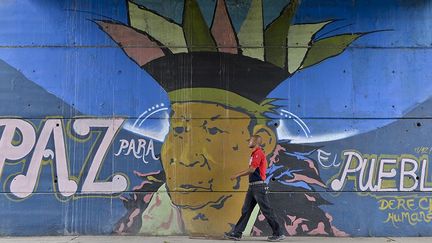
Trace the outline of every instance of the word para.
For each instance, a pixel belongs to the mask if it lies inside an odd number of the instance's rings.
[[[121,154],[125,156],[127,156],[132,153],[133,156],[137,159],[142,159],[143,162],[147,164],[149,162],[144,158],[150,154],[153,160],[159,160],[159,158],[155,156],[154,149],[154,144],[152,139],[149,140],[148,145],[146,140],[144,139],[139,139],[138,138],[137,143],[135,139],[131,139],[130,141],[124,139],[120,139],[120,146],[118,152],[113,155],[118,156]]]

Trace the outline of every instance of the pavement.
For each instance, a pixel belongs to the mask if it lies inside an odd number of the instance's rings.
[[[51,236],[49,237],[0,237],[0,243],[78,243],[222,243],[235,242],[230,240],[223,240],[199,238],[190,238],[185,236],[163,237],[133,236]],[[365,243],[421,243],[432,242],[432,237],[423,237],[401,238],[397,237],[373,238],[341,238],[319,237],[288,237],[282,242],[311,243],[315,242],[324,243],[352,243],[356,242]],[[258,237],[245,237],[239,242],[267,242],[266,238]]]

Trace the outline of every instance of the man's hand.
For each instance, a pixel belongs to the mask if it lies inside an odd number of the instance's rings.
[[[249,168],[236,174],[230,177],[232,178],[229,179],[233,180],[237,179],[239,177],[246,176],[251,174],[257,169],[251,166],[249,166]]]

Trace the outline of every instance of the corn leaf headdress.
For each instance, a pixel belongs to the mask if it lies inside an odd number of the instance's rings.
[[[316,33],[333,21],[303,24],[291,24],[292,20],[299,5],[299,0],[291,0],[276,19],[264,28],[262,0],[252,0],[248,13],[238,32],[234,30],[226,4],[224,0],[217,0],[212,22],[209,28],[206,23],[196,0],[185,0],[182,23],[178,24],[173,21],[131,1],[128,1],[128,9],[129,21],[128,26],[118,22],[102,20],[96,21],[100,28],[114,40],[132,60],[152,75],[159,84],[170,94],[183,89],[217,90],[235,94],[255,103],[263,105],[271,103],[266,97],[274,88],[298,70],[310,67],[326,59],[342,53],[347,46],[365,33],[343,34],[316,40]],[[209,99],[208,95],[201,95],[200,98]],[[170,95],[170,99],[174,99],[174,95]]]

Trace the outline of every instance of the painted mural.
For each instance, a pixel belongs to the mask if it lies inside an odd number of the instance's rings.
[[[287,235],[350,236],[406,236],[429,235],[432,218],[432,181],[428,164],[431,146],[429,142],[432,76],[428,70],[431,26],[425,19],[432,14],[432,5],[427,1],[360,1],[272,0],[172,0],[60,1],[44,0],[19,2],[7,0],[0,2],[0,75],[0,171],[2,188],[0,234],[8,235],[117,234],[219,236],[231,230],[239,216],[248,185],[246,179],[230,180],[231,175],[247,167],[250,151],[246,142],[251,135],[257,134],[264,138],[264,149],[269,161],[267,177],[272,205]],[[263,236],[272,233],[257,205],[252,214],[244,234]]]

